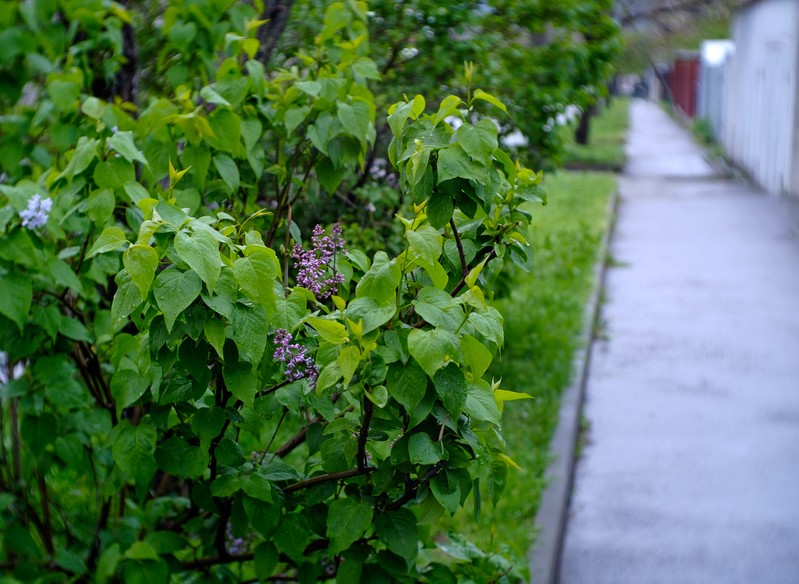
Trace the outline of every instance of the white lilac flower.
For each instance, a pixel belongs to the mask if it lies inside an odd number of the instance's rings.
[[[31,229],[35,229],[46,224],[48,219],[49,213],[52,207],[52,200],[48,198],[42,199],[38,192],[29,200],[26,209],[20,212],[19,215],[22,220],[22,226]]]

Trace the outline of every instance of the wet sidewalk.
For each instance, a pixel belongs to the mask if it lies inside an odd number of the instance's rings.
[[[799,582],[799,203],[761,193],[747,186],[716,177],[687,133],[652,102],[637,101],[632,105],[627,170],[620,180],[621,202],[611,248],[616,264],[607,271],[604,337],[593,345],[584,414],[590,424],[578,466],[561,563],[561,584],[762,584]]]

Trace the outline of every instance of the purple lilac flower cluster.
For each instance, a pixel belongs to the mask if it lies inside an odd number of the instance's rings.
[[[46,224],[48,219],[49,213],[52,207],[52,199],[48,198],[43,198],[37,193],[29,200],[26,209],[20,212],[19,215],[22,220],[22,226],[31,229],[35,229]]]
[[[225,549],[227,553],[233,556],[240,556],[248,552],[254,540],[254,534],[251,532],[247,533],[244,537],[236,537],[233,532],[231,524],[229,522],[226,526],[225,539]]]
[[[318,376],[318,369],[314,361],[307,353],[307,349],[303,346],[297,343],[292,343],[293,336],[284,329],[278,329],[275,334],[274,341],[276,348],[274,355],[275,360],[282,362],[286,365],[286,375],[289,380],[294,381],[304,378],[308,379],[309,383],[313,386]]]
[[[338,224],[334,224],[331,229],[331,234],[328,236],[320,225],[316,226],[313,231],[311,250],[303,250],[300,244],[294,244],[293,257],[297,262],[298,269],[297,284],[313,292],[315,296],[321,300],[329,298],[333,293],[337,285],[343,282],[343,276],[335,272],[335,261],[336,253],[345,253],[345,242],[342,236],[342,227]]]

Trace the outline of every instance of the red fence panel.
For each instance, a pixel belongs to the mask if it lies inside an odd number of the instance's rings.
[[[698,55],[692,54],[677,57],[674,62],[669,77],[670,90],[674,101],[674,105],[680,108],[689,118],[694,118],[696,114],[697,97],[699,70],[699,62]]]

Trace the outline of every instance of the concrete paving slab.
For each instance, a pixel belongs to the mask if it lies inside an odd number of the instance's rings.
[[[561,564],[561,584],[756,583],[799,583],[799,203],[771,197],[744,185],[716,178],[687,133],[653,103],[638,101],[632,105],[628,171],[620,182],[621,202],[611,249],[620,264],[606,273],[606,339],[594,343],[587,385],[586,415],[591,426],[578,468]]]

